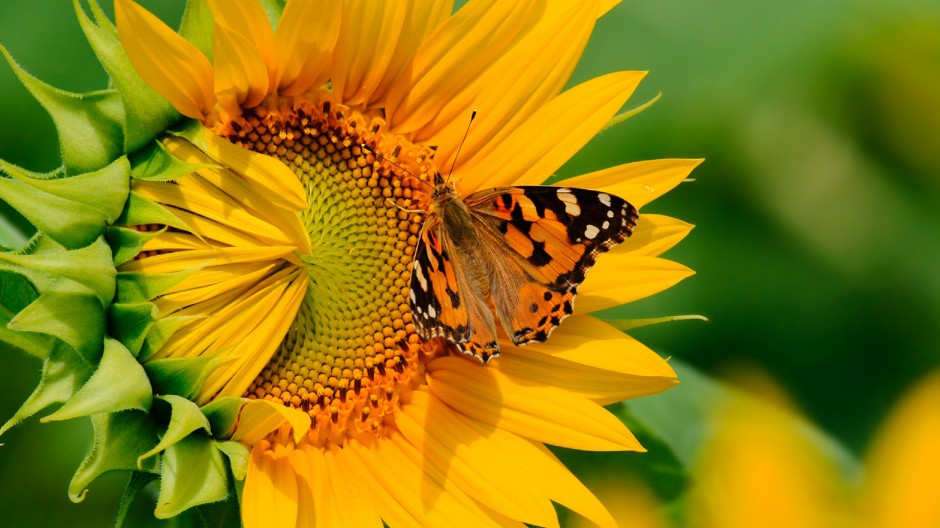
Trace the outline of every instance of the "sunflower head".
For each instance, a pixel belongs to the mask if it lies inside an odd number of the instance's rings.
[[[453,191],[463,197],[481,189],[540,184],[615,117],[645,74],[631,71],[609,74],[563,90],[597,19],[614,4],[607,2],[474,0],[455,12],[450,1],[292,1],[272,17],[254,0],[191,2],[179,35],[131,0],[115,0],[116,27],[94,2],[77,12],[83,29],[113,81],[113,88],[92,97],[55,91],[18,69],[20,77],[63,125],[80,114],[103,148],[86,152],[90,139],[64,130],[62,170],[47,176],[1,165],[0,196],[34,223],[39,231],[27,247],[0,253],[0,280],[11,278],[2,298],[10,313],[0,337],[44,359],[44,383],[4,429],[54,403],[65,403],[46,420],[92,415],[97,443],[71,485],[76,500],[95,477],[110,470],[130,470],[132,493],[156,477],[162,479],[156,512],[161,518],[224,500],[239,504],[244,525],[450,525],[472,519],[479,525],[557,524],[552,502],[563,504],[602,526],[614,523],[600,502],[546,449],[547,444],[590,450],[643,450],[628,429],[601,405],[665,390],[676,382],[671,367],[650,349],[591,313],[645,297],[688,277],[691,270],[658,257],[685,236],[692,226],[665,216],[642,214],[632,237],[600,260],[579,289],[577,312],[545,343],[519,348],[502,332],[497,337],[504,355],[484,366],[462,357],[443,338],[421,339],[412,317],[409,284],[425,218],[434,201],[428,185],[461,161]],[[621,196],[639,208],[682,182],[699,160],[659,160],[621,165],[564,181],[565,185]],[[467,119],[475,108],[481,111],[464,143]]]

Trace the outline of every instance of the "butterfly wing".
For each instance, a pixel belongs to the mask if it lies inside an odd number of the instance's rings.
[[[410,308],[417,333],[425,340],[442,337],[459,344],[469,341],[470,336],[470,327],[468,311],[461,297],[456,271],[442,235],[440,222],[435,222],[436,218],[431,218],[422,233],[413,262],[410,293]]]
[[[553,329],[572,312],[577,288],[600,254],[626,239],[632,232],[638,217],[636,209],[622,198],[597,191],[562,187],[528,186],[485,190],[469,196],[466,201],[479,231],[506,255],[508,259],[495,258],[491,291],[496,312],[516,345],[546,340]]]
[[[413,321],[419,335],[426,340],[442,337],[454,343],[462,353],[474,356],[484,363],[500,354],[495,335],[495,324],[478,284],[481,268],[473,266],[472,262],[478,262],[477,256],[463,255],[449,239],[446,231],[436,217],[432,218],[422,234],[414,259],[411,282],[410,305]]]

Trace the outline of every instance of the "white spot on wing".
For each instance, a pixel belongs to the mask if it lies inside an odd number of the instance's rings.
[[[613,218],[615,216],[612,210],[608,210],[607,215],[608,218]]]
[[[597,195],[599,201],[604,205],[610,207],[611,205],[611,196],[605,193],[601,193]]]
[[[610,225],[609,221],[606,221],[606,219],[602,225],[602,229],[606,230],[607,229],[608,229]]]
[[[429,306],[428,309],[428,315],[433,318],[437,316],[437,314],[435,309],[433,306]]]
[[[599,232],[599,230],[596,226],[592,225],[588,225],[585,230],[585,235],[588,239],[592,239],[592,240],[596,237]]]

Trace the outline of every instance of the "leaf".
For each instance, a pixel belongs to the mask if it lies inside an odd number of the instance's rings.
[[[159,134],[180,118],[180,114],[161,96],[143,81],[130,62],[121,44],[113,27],[107,19],[99,15],[101,11],[95,0],[89,0],[99,26],[90,20],[78,0],[74,0],[74,5],[81,27],[100,62],[107,72],[121,98],[124,111],[124,152],[133,152],[143,147]]]
[[[226,468],[221,452],[217,449],[214,441],[205,435],[190,435],[167,449],[164,453],[161,477],[162,483],[155,513],[156,517],[162,519],[173,517],[194,506],[221,501],[229,496],[228,482]]]
[[[696,461],[703,446],[708,444],[715,434],[715,411],[738,399],[752,400],[753,404],[766,406],[768,411],[779,412],[769,404],[764,404],[743,393],[711,379],[681,361],[673,359],[670,363],[677,372],[681,384],[654,397],[631,400],[622,404],[646,427],[672,449],[678,460],[687,467],[691,467]],[[846,449],[819,430],[794,415],[792,421],[794,429],[835,463],[846,475],[853,476],[858,474],[859,468],[858,462]]]
[[[196,270],[192,269],[173,273],[157,274],[138,272],[118,272],[117,277],[117,302],[132,302],[149,301],[182,281]]]
[[[115,521],[114,528],[123,528],[127,516],[135,500],[145,486],[157,478],[157,475],[150,473],[134,471],[131,476],[126,486],[120,502],[117,516]]]
[[[73,397],[78,390],[84,385],[94,370],[93,366],[83,361],[65,343],[57,342],[44,362],[40,383],[19,409],[0,429],[0,436],[17,424],[54,404],[63,403]]]
[[[20,274],[12,271],[0,269],[0,323],[0,343],[5,343],[41,359],[45,359],[52,348],[53,338],[48,335],[9,329],[8,325],[14,316],[24,308],[37,299],[38,293],[35,287],[27,278]]]
[[[195,396],[210,373],[219,366],[234,359],[233,357],[220,357],[221,350],[219,353],[183,358],[168,358],[147,362],[144,366],[156,392],[163,394],[173,394],[187,398],[191,398]]]
[[[191,173],[201,168],[213,167],[216,165],[204,164],[194,164],[183,162],[168,152],[160,141],[153,141],[145,147],[131,156],[132,172],[132,177],[143,180],[164,182],[174,180]]]
[[[116,340],[108,338],[105,343],[103,355],[97,369],[82,388],[56,412],[42,419],[43,422],[63,420],[100,413],[113,413],[125,410],[138,410],[149,411],[153,396],[150,383],[143,368],[126,348]]]
[[[210,432],[209,423],[196,404],[185,398],[173,395],[156,396],[157,401],[166,402],[170,407],[170,419],[168,427],[158,444],[138,457],[138,466],[140,467],[145,459],[152,457],[181,441],[196,430],[203,429],[206,433]]]
[[[119,94],[113,90],[94,92],[83,94],[67,92],[53,87],[30,75],[17,65],[4,46],[0,46],[0,50],[13,71],[22,83],[51,116],[56,127],[64,165],[68,173],[73,174],[93,171],[106,166],[123,154],[123,133],[124,111]]]
[[[59,338],[70,346],[90,364],[96,364],[102,351],[105,326],[104,310],[93,292],[72,281],[73,288],[63,279],[58,280],[59,289],[51,288],[43,293],[32,303],[14,316],[7,325],[8,329],[46,334]]]
[[[140,454],[145,452],[158,442],[158,427],[149,414],[138,411],[124,411],[126,412],[100,414],[90,417],[94,428],[94,443],[85,459],[73,477],[69,487],[69,494],[72,502],[81,502],[84,498],[87,487],[99,476],[110,471],[119,470],[138,471],[137,460]],[[150,459],[144,464],[143,471],[155,473],[160,469],[157,459]]]
[[[196,46],[211,62],[213,58],[213,46],[214,24],[213,16],[205,0],[188,0],[182,18],[179,34]]]
[[[217,442],[217,446],[229,459],[231,469],[233,475],[236,480],[244,480],[247,474],[248,463],[250,456],[250,448],[241,442],[231,441],[225,441],[223,442]]]
[[[114,266],[119,266],[134,259],[141,251],[144,245],[150,240],[166,231],[166,228],[153,231],[141,231],[136,229],[114,226],[109,226],[106,235],[109,244],[113,255],[113,260]]]
[[[72,250],[68,250],[61,246],[48,244],[29,254],[5,253],[0,252],[0,269],[9,266],[19,267],[19,272],[26,276],[42,290],[52,286],[50,279],[64,277],[83,285],[95,293],[103,307],[107,306],[114,297],[115,283],[115,273],[110,248],[101,237],[88,246]]]
[[[115,303],[108,307],[108,326],[111,336],[121,342],[136,357],[139,353],[143,345],[146,336],[158,315],[158,310],[152,302],[135,302],[133,303]]]
[[[0,169],[11,177],[0,179],[0,196],[38,228],[68,248],[84,247],[97,238],[105,228],[105,224],[114,222],[121,215],[128,197],[130,176],[130,164],[126,158],[122,157],[99,170],[68,177],[40,174],[27,171],[0,160]]]

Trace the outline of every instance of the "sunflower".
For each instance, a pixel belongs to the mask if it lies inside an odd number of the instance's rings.
[[[463,195],[495,186],[540,184],[612,120],[645,75],[635,71],[611,73],[563,90],[598,19],[617,2],[473,0],[455,12],[451,1],[292,0],[282,9],[265,9],[257,0],[191,2],[179,35],[131,0],[115,0],[116,28],[92,1],[93,21],[79,8],[80,22],[115,84],[93,115],[114,115],[95,124],[95,138],[112,138],[99,153],[63,147],[64,170],[56,179],[4,166],[12,178],[0,180],[0,195],[41,229],[31,247],[2,255],[25,272],[35,290],[2,335],[46,359],[46,379],[61,379],[63,368],[83,369],[55,396],[41,388],[8,426],[54,402],[67,402],[48,419],[93,415],[97,444],[70,487],[75,498],[98,475],[113,468],[133,470],[132,492],[158,476],[162,479],[156,515],[166,517],[237,495],[244,526],[352,526],[557,525],[554,501],[605,527],[615,523],[603,506],[562,464],[545,445],[597,451],[643,450],[629,430],[602,405],[663,391],[676,383],[675,372],[657,354],[592,313],[666,290],[693,272],[658,256],[681,240],[692,226],[664,215],[642,214],[633,237],[599,260],[580,289],[576,310],[547,343],[518,348],[502,335],[502,356],[486,366],[455,354],[443,340],[424,341],[416,334],[408,305],[411,265],[427,199],[421,182],[452,168],[460,150],[458,191]],[[564,185],[614,193],[641,207],[681,183],[700,161],[671,159],[625,164],[563,181]],[[50,196],[45,203],[86,207],[45,221],[28,203],[38,191]],[[50,308],[56,296],[68,298],[67,328],[51,324]],[[23,331],[51,335],[57,343],[50,354],[22,336]],[[466,122],[475,108],[480,114],[461,149]],[[59,275],[76,284],[75,291],[55,289]],[[39,82],[20,71],[26,85]]]

